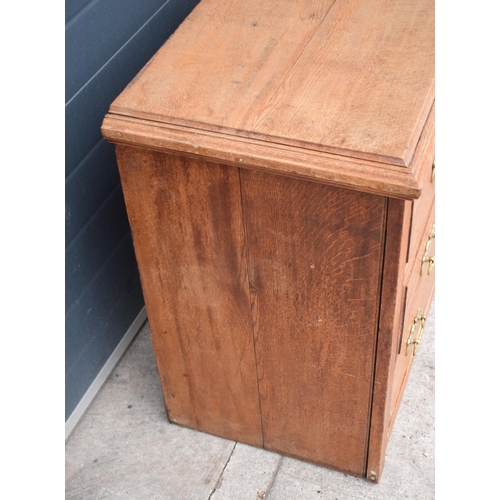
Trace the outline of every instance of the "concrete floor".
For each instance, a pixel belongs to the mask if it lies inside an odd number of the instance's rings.
[[[427,318],[422,344],[415,359],[406,390],[388,447],[384,472],[380,484],[375,484],[290,458],[170,424],[167,420],[150,338],[148,322],[144,326],[66,444],[66,499],[223,500],[313,500],[408,499],[423,500],[435,498],[434,395],[434,302]]]

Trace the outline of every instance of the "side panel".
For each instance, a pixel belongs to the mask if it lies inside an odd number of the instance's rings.
[[[379,306],[382,255],[384,246],[386,199],[382,197],[250,170],[240,170],[243,200],[243,211],[248,240],[249,270],[265,448],[358,475],[365,474]]]
[[[165,154],[119,146],[117,154],[144,294],[169,419],[173,422],[203,431],[261,447],[262,439],[250,305],[238,169]]]

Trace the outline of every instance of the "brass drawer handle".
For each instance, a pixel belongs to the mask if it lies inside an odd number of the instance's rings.
[[[431,183],[434,183],[435,181],[435,164],[434,162],[432,166],[431,177]]]
[[[431,256],[429,254],[430,248],[432,243],[435,238],[435,224],[433,224],[432,228],[427,241],[421,263],[420,275],[423,275],[424,271],[425,265],[428,264],[427,274],[430,275],[433,268],[435,264],[435,255]]]
[[[406,350],[405,355],[408,355],[411,347],[413,344],[413,355],[416,355],[416,353],[420,344],[425,324],[426,317],[421,314],[421,308],[419,308],[416,316],[414,319],[406,345]],[[418,324],[421,327],[417,333],[417,328]]]

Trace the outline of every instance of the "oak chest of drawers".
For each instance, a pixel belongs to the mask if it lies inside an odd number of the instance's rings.
[[[427,0],[228,1],[203,0],[112,105],[101,130],[115,147],[169,421],[378,481],[381,477],[386,447],[410,366],[421,340],[434,283],[434,4]]]

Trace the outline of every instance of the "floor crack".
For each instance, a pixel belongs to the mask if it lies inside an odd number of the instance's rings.
[[[285,457],[281,456],[278,464],[272,476],[269,484],[262,498],[264,500],[269,500],[269,495],[275,483],[276,478],[281,467],[284,458]]]
[[[227,460],[210,494],[208,498],[208,500],[212,500],[211,499],[213,495],[220,487],[222,483],[222,479],[227,466],[231,459],[233,453],[236,446],[237,442],[235,442]]]

